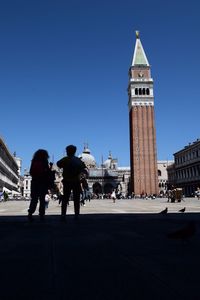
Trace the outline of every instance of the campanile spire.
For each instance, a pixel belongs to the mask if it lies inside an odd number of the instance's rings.
[[[139,31],[137,30],[135,31],[136,37],[137,38],[139,38]]]
[[[142,65],[145,66],[149,66],[149,62],[148,61],[144,50],[139,36],[139,31],[136,31],[136,41],[135,46],[134,53],[132,61],[132,66]]]
[[[154,105],[153,84],[153,80],[151,77],[151,72],[149,63],[141,42],[139,34],[139,31],[136,31],[136,39],[133,57],[131,66],[129,70],[129,75],[128,96],[130,132],[130,149],[131,171],[131,182],[132,190],[136,195],[140,195],[143,193],[148,194],[157,194],[158,190],[157,160],[155,124],[154,117]]]

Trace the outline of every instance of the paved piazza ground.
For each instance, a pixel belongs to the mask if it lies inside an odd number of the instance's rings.
[[[110,200],[92,200],[86,203],[86,207],[81,207],[81,216],[77,221],[73,215],[73,202],[69,204],[67,222],[61,222],[58,202],[50,202],[45,220],[41,221],[36,212],[33,223],[27,220],[28,201],[9,201],[0,203],[0,299],[5,300],[81,300],[144,300],[148,299],[159,300],[200,300],[199,280],[200,264],[200,201],[195,198],[188,198],[179,203],[168,203],[166,199],[159,198],[154,200],[142,200],[138,199],[128,200],[117,200],[115,204]],[[169,239],[167,234],[189,226],[190,220],[194,222],[196,230],[189,239]],[[166,216],[158,213],[167,207],[169,212]],[[186,207],[186,213],[178,212],[182,207]]]
[[[172,203],[168,202],[166,198],[158,198],[153,200],[131,199],[126,199],[116,200],[116,203],[114,203],[109,199],[99,200],[95,200],[87,201],[85,206],[81,206],[81,214],[105,214],[109,213],[113,214],[118,213],[151,213],[155,214],[168,207],[168,213],[176,213],[185,206],[186,208],[186,212],[200,212],[200,201],[196,198],[185,198],[184,201]],[[14,215],[18,216],[27,214],[27,210],[29,206],[29,201],[22,201],[18,200],[14,201],[0,202],[0,216],[9,216]],[[57,201],[52,200],[49,204],[49,207],[46,212],[47,215],[60,215],[60,206]],[[73,202],[70,202],[70,206],[68,208],[68,213],[69,215],[73,214]],[[37,211],[35,214],[38,215]]]

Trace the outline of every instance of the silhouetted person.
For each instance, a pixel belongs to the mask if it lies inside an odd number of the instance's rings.
[[[6,191],[3,192],[3,197],[4,201],[7,201],[9,197]]]
[[[85,173],[81,173],[80,179],[81,195],[81,205],[85,206],[85,200],[87,200],[87,192],[89,189],[86,177],[86,174]]]
[[[56,171],[51,168],[53,168],[53,164],[51,161],[49,164],[50,173],[49,171],[49,189],[53,190],[55,189],[55,185],[54,180],[55,182],[55,177]]]
[[[72,191],[73,192],[74,210],[76,219],[78,217],[80,210],[80,195],[81,191],[80,186],[80,173],[85,171],[86,170],[86,166],[85,165],[81,160],[81,159],[75,156],[76,150],[76,146],[72,145],[70,145],[66,147],[66,149],[67,155],[57,162],[58,167],[63,169],[63,189],[64,195],[62,200],[61,209],[61,215],[63,220],[65,219],[67,208],[67,203],[69,202],[69,198]]]
[[[116,201],[116,194],[115,190],[113,190],[111,196],[112,201],[113,199],[113,203],[117,202]]]
[[[200,188],[198,186],[197,191],[197,197],[199,201],[200,199]]]
[[[32,220],[32,214],[35,212],[37,205],[39,199],[40,204],[39,207],[39,214],[41,219],[43,219],[45,214],[45,196],[48,192],[49,184],[49,172],[50,172],[48,160],[49,156],[47,151],[43,149],[39,149],[34,153],[32,161],[31,160],[30,175],[32,176],[31,185],[31,200],[30,205],[28,211],[28,216],[29,220]]]
[[[48,209],[49,203],[51,199],[51,192],[49,189],[47,193],[45,196],[45,209]]]

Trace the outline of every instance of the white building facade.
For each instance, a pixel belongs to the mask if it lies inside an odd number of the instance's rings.
[[[170,161],[166,160],[162,160],[157,162],[158,174],[158,178],[159,194],[165,194],[168,188],[168,175],[167,168],[175,162],[171,160]]]
[[[0,192],[6,191],[9,195],[12,195],[19,194],[19,170],[18,165],[15,158],[10,152],[8,148],[1,137],[0,138]]]
[[[183,189],[183,193],[186,197],[190,196],[194,196],[195,192],[199,187],[200,189],[200,139],[198,139],[192,143],[190,143],[180,150],[175,153],[174,154],[174,163],[172,166],[168,167],[169,185],[174,186],[178,188],[182,188]]]

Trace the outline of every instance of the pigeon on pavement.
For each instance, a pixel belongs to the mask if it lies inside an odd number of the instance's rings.
[[[186,209],[185,206],[184,208],[179,210],[179,212],[180,212],[184,213]]]
[[[168,211],[168,210],[167,206],[165,209],[160,212],[160,214],[166,215]]]

